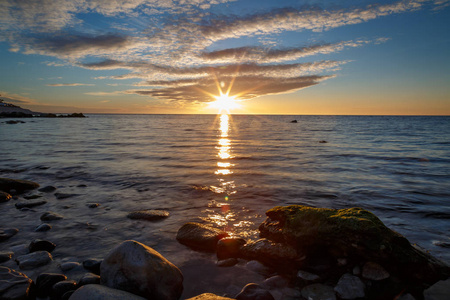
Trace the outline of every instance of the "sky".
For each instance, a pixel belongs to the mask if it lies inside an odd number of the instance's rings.
[[[247,114],[388,115],[450,115],[450,0],[280,0],[276,1],[256,0],[0,0],[0,98],[10,103],[39,112],[68,113],[137,113],[142,114],[217,113],[219,108],[227,108],[233,113]],[[215,106],[219,95],[229,95],[218,99],[229,103],[228,107]]]

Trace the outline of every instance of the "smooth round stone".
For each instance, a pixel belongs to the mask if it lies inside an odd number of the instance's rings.
[[[45,213],[41,215],[40,220],[43,221],[47,221],[58,220],[63,219],[63,216],[57,213],[49,211],[50,212],[45,212]]]
[[[62,263],[60,266],[61,270],[64,272],[71,270],[81,265],[80,263],[76,262],[65,262],[67,263]]]
[[[287,286],[289,282],[289,280],[279,275],[277,275],[266,279],[262,284],[263,287],[270,289],[276,289],[283,288]]]
[[[52,192],[56,190],[56,187],[52,186],[48,186],[38,189],[38,191],[48,193]]]
[[[232,298],[224,297],[220,296],[210,293],[205,293],[188,299],[186,300],[232,300]]]
[[[89,259],[84,261],[83,262],[83,267],[88,270],[96,274],[100,274],[100,268],[102,261],[101,259]]]
[[[52,227],[52,226],[46,223],[43,223],[36,227],[35,231],[38,232],[42,232],[50,230]]]
[[[127,216],[128,218],[133,219],[137,219],[151,221],[156,221],[164,219],[170,216],[170,214],[168,211],[160,210],[139,210],[141,211],[136,211],[130,212]]]
[[[218,241],[224,237],[228,237],[227,233],[219,229],[209,226],[194,222],[190,222],[185,224],[178,230],[176,238],[178,242],[194,249],[214,252],[216,250]]]
[[[125,291],[121,290],[114,289],[106,286],[95,284],[89,284],[82,287],[78,289],[70,296],[70,300],[125,300],[123,299],[130,300],[145,300],[145,298],[135,295]]]
[[[85,205],[89,208],[96,208],[100,206],[100,204],[98,203],[88,203]]]
[[[446,300],[449,298],[450,292],[450,279],[446,279],[448,280],[443,280],[439,281],[424,291],[424,299],[427,300]]]
[[[254,283],[250,283],[245,286],[242,290],[236,297],[237,300],[256,300],[254,299],[261,300],[275,300],[271,293],[259,285]]]
[[[340,298],[345,299],[352,299],[365,297],[365,290],[364,292],[365,287],[364,283],[357,277],[353,275],[349,274],[345,274],[339,279],[338,283],[334,289],[337,293]]]
[[[242,247],[247,242],[245,240],[241,238],[231,237],[227,237],[220,239],[217,243],[217,255],[218,259],[224,259],[232,257],[235,258],[239,256],[239,251],[241,246]]]
[[[363,267],[362,273],[362,277],[366,279],[377,281],[389,278],[390,274],[380,265],[374,262],[367,262]]]
[[[82,276],[78,283],[78,286],[82,286],[90,284],[100,284],[100,276],[95,274],[90,273],[86,273],[86,274]]]
[[[14,254],[13,252],[0,252],[0,263],[6,262],[7,261],[11,259]]]
[[[0,299],[29,299],[32,293],[33,281],[25,275],[12,269],[6,267],[0,266]]]
[[[17,192],[21,193],[27,190],[31,190],[39,187],[39,184],[35,182],[25,180],[21,180],[5,178],[0,178],[0,190],[5,192],[14,193],[12,192]]]
[[[38,251],[46,251],[51,253],[56,247],[56,244],[53,243],[49,241],[37,239],[33,241],[32,241],[29,246],[29,251],[30,253]]]
[[[230,267],[236,265],[238,262],[239,261],[235,258],[230,258],[222,260],[221,260],[216,263],[217,266],[222,267]]]
[[[306,271],[300,270],[299,270],[297,274],[297,277],[306,281],[310,281],[311,282],[315,281],[320,280],[320,277],[317,275]]]
[[[36,201],[26,201],[15,203],[15,207],[18,209],[30,208],[46,204],[48,202],[45,200],[38,200]]]
[[[16,261],[19,263],[19,268],[25,270],[31,269],[48,264],[52,261],[52,257],[50,253],[46,251],[38,251],[36,252],[35,252],[17,257]]]
[[[77,289],[77,284],[75,281],[71,280],[64,280],[54,284],[51,290],[51,295],[52,297],[57,299],[61,299],[64,294],[70,291],[73,291]]]
[[[66,276],[62,274],[50,273],[43,273],[38,276],[36,280],[37,294],[40,297],[45,297],[49,295],[52,288],[55,284],[62,281],[67,280]]]
[[[19,230],[15,228],[4,228],[6,229],[0,228],[0,242],[6,240],[10,238],[19,232]]]

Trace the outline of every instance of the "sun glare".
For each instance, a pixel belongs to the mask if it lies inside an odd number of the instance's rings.
[[[219,109],[219,114],[224,113],[225,113],[229,114],[231,109],[235,109],[240,107],[235,98],[235,97],[224,94],[221,92],[222,93],[218,96],[213,96],[217,100],[215,101],[210,103],[210,107],[213,107]]]

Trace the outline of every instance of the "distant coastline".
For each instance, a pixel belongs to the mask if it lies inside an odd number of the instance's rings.
[[[2,99],[0,99],[0,118],[30,118],[34,117],[55,118],[70,117],[83,118],[87,117],[83,113],[61,114],[48,113],[36,112],[26,109],[20,107],[6,102]]]

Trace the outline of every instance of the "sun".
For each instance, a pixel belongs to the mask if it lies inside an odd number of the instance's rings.
[[[219,109],[219,114],[225,112],[229,114],[231,109],[235,109],[240,107],[239,103],[237,103],[237,101],[234,96],[229,96],[228,92],[225,94],[221,92],[219,96],[213,96],[216,100],[212,102],[211,102],[209,106],[215,108]]]

